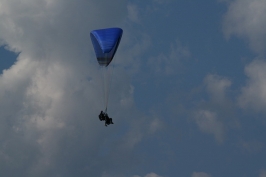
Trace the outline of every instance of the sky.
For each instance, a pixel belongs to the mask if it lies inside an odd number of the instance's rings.
[[[266,177],[266,57],[266,0],[260,0],[127,0],[19,0],[0,0],[0,176],[39,177],[82,177],[86,176],[117,177]],[[123,36],[112,64],[113,70],[108,109],[109,116],[113,118],[114,124],[107,127],[98,118],[99,113],[104,108],[102,102],[103,97],[101,71],[96,59],[90,37],[90,31],[110,27],[119,27],[123,29]]]

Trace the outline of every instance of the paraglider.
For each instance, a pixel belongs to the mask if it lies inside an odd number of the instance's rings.
[[[104,96],[104,103],[105,111],[100,113],[99,118],[101,121],[105,120],[105,126],[110,125],[108,124],[113,124],[112,120],[113,119],[108,117],[107,110],[111,80],[112,71],[110,67],[109,66],[113,59],[119,45],[122,36],[123,30],[120,28],[108,28],[104,29],[100,29],[91,31],[90,35],[91,39],[93,45],[97,60],[103,72],[103,76],[104,84],[103,88]]]
[[[106,120],[105,119],[105,112],[104,114],[102,110],[99,115],[99,117],[100,121]]]
[[[110,119],[108,115],[108,114],[103,112],[102,110],[99,115],[100,122],[101,121],[105,121],[105,126],[109,125],[110,124],[114,124],[111,117]]]

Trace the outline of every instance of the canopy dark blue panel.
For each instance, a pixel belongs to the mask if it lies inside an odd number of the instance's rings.
[[[91,31],[90,35],[97,59],[100,65],[103,66],[108,66],[112,60],[115,54],[119,44],[122,36],[123,30],[119,28],[106,28],[108,29],[103,29],[95,30]]]

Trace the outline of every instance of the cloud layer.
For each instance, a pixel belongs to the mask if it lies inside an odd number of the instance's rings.
[[[224,32],[228,39],[232,35],[236,35],[243,38],[248,40],[250,47],[256,52],[260,53],[260,54],[264,53],[265,55],[266,47],[265,49],[266,43],[266,1],[262,0],[236,0],[229,2],[228,10],[224,17]]]
[[[228,8],[222,22],[220,14],[224,13],[224,8],[212,2],[196,2],[164,0],[136,1],[112,0],[20,0],[0,0],[0,45],[11,51],[16,52],[18,56],[16,63],[4,71],[0,76],[0,176],[43,177],[49,176],[54,177],[86,176],[117,177],[131,176],[138,177],[187,176],[195,177],[228,176],[240,176],[248,171],[240,163],[251,162],[254,154],[263,156],[265,144],[257,135],[248,133],[255,129],[263,136],[264,127],[258,130],[245,123],[245,118],[238,120],[244,110],[253,110],[249,113],[263,112],[266,105],[265,90],[266,64],[262,59],[265,52],[265,0],[226,0]],[[89,34],[90,30],[115,26],[122,27],[124,31],[122,40],[116,54],[108,112],[116,124],[106,127],[98,119],[98,115],[103,106],[102,80],[101,71],[96,61]],[[247,84],[237,85],[233,78],[208,73],[220,73],[233,67],[222,68],[212,60],[215,55],[228,56],[229,60],[224,60],[223,66],[228,66],[227,62],[239,52],[227,49],[228,42],[223,41],[219,33],[222,24],[224,35],[229,38],[235,35],[246,40],[250,46],[260,57],[247,65],[242,75],[247,77]],[[259,160],[248,167],[257,172],[257,176],[265,176],[265,171],[257,168],[261,165]],[[222,163],[225,172],[220,174],[218,168]],[[206,19],[214,22],[208,30]]]
[[[155,132],[158,128],[156,121],[151,122],[151,130],[144,132],[142,127],[134,130],[134,126],[138,127],[138,122],[124,130],[119,128],[109,127],[105,129],[104,125],[97,118],[102,105],[101,101],[102,97],[100,72],[97,65],[88,33],[93,29],[121,25],[127,15],[127,3],[122,0],[115,0],[109,3],[94,0],[88,1],[77,1],[25,0],[18,2],[14,0],[7,1],[1,0],[0,5],[0,38],[1,44],[6,46],[9,50],[20,53],[16,63],[9,69],[4,71],[0,77],[1,117],[1,143],[0,152],[1,176],[75,176],[79,175],[100,176],[106,174],[112,174],[112,164],[102,166],[101,162],[107,164],[111,161],[117,166],[129,168],[131,163],[128,158],[134,145],[141,141],[142,137],[151,132]],[[133,98],[134,90],[129,81],[127,73],[119,66],[114,74],[115,80],[113,80],[114,92],[115,97],[111,98],[114,104],[111,110],[122,110],[118,113],[110,112],[114,117],[115,126],[120,127],[118,121],[122,118],[129,121],[131,116],[140,117],[134,109],[134,102]],[[119,135],[123,130],[124,136],[118,141],[115,137]],[[110,139],[117,140],[112,143],[108,141]],[[145,119],[145,123],[149,125],[149,120]],[[120,158],[119,163],[114,159]],[[123,148],[124,155],[120,155]],[[131,16],[133,11],[129,9]],[[128,43],[126,39],[124,46]],[[122,61],[117,62],[121,65]]]
[[[261,60],[255,60],[245,67],[245,72],[248,78],[246,85],[242,89],[242,91],[238,101],[239,101],[239,105],[243,108],[250,108],[255,110],[256,111],[265,111],[266,101],[266,79],[265,81],[266,75],[266,65],[265,61]]]

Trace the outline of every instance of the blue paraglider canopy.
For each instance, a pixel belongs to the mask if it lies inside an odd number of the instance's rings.
[[[112,61],[115,54],[119,45],[120,41],[122,37],[123,30],[120,28],[108,28],[104,29],[100,29],[91,31],[90,35],[93,46],[95,51],[96,57],[102,71],[103,77],[103,86],[102,84],[103,92],[103,101],[105,109],[105,113],[107,113],[107,109],[109,96],[111,82],[112,74],[112,69],[113,67],[108,66]]]
[[[108,29],[103,29],[95,30],[91,31],[90,35],[91,37],[92,43],[94,47],[95,53],[98,61],[101,66],[108,66],[112,60],[115,54],[120,42],[122,36],[123,30],[120,28],[106,28]]]

